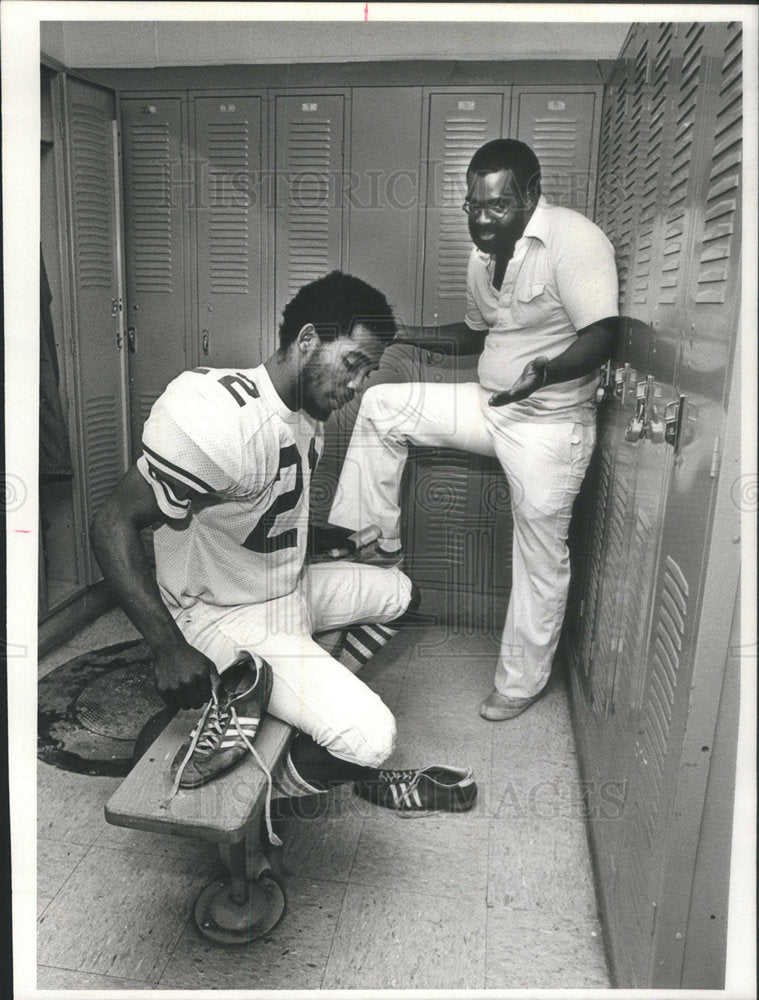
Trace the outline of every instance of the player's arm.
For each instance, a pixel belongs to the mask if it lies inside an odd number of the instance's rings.
[[[570,381],[591,373],[601,367],[612,354],[619,329],[620,321],[619,316],[610,316],[593,323],[577,331],[577,339],[561,354],[550,360],[545,357],[538,357],[530,361],[519,378],[509,390],[494,394],[489,400],[490,406],[500,406],[526,398],[537,390],[545,386]]]
[[[474,330],[463,321],[434,327],[398,326],[398,334],[393,343],[407,344],[423,350],[429,350],[449,355],[476,355],[482,351],[487,330]]]
[[[188,644],[162,600],[153,572],[146,557],[140,538],[140,530],[167,519],[158,506],[153,490],[135,466],[131,466],[91,522],[90,536],[95,554],[106,581],[122,608],[144,637],[154,654],[156,686],[166,700],[183,708],[200,707],[210,696],[210,671],[213,667],[212,661]]]

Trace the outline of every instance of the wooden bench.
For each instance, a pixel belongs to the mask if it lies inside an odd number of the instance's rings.
[[[181,789],[169,800],[173,784],[169,768],[177,751],[196,722],[198,712],[179,712],[138,762],[105,806],[105,820],[115,825],[214,842],[230,875],[205,887],[196,900],[194,914],[197,927],[208,939],[221,944],[245,943],[271,931],[285,913],[286,893],[276,877],[277,860],[261,830],[267,783],[265,774],[250,754],[221,777],[195,789]],[[265,717],[256,738],[255,747],[270,772],[285,754],[295,730],[274,717]]]
[[[278,879],[279,855],[261,829],[268,782],[265,775],[251,754],[222,776],[195,789],[181,789],[169,800],[173,784],[169,768],[177,751],[197,721],[198,712],[178,712],[151,745],[105,805],[105,819],[112,824],[142,830],[192,838],[215,843],[230,876],[207,885],[198,896],[193,910],[199,932],[217,944],[242,944],[267,934],[283,917],[286,906],[285,890]],[[283,760],[295,730],[281,720],[266,716],[257,734],[254,746],[270,772]],[[345,638],[344,629],[317,636],[321,646],[336,655]],[[350,664],[352,670],[361,664]]]

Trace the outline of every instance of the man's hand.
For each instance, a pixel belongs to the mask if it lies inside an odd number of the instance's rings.
[[[519,401],[526,398],[545,384],[545,367],[548,363],[548,357],[542,356],[529,361],[521,375],[509,390],[493,394],[488,401],[490,406],[500,406]]]
[[[177,706],[183,709],[200,708],[211,696],[211,677],[215,672],[215,665],[209,658],[187,643],[178,643],[156,652],[154,668],[156,686],[159,693],[169,705]]]

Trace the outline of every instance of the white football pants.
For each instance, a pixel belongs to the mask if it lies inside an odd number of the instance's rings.
[[[244,652],[256,653],[268,662],[274,675],[268,712],[305,732],[334,755],[350,762],[377,767],[389,756],[393,748],[396,730],[394,717],[378,695],[314,641],[311,635],[358,623],[388,623],[401,616],[411,600],[411,582],[401,571],[348,562],[316,564],[305,568],[299,587],[292,594],[258,605],[228,608],[199,603],[176,614],[176,621],[188,642],[213,660],[220,674]]]
[[[410,445],[448,447],[498,458],[509,483],[513,515],[513,582],[495,675],[495,688],[509,697],[532,697],[541,691],[548,679],[564,616],[570,575],[567,539],[573,503],[581,485],[595,445],[595,427],[577,423],[519,422],[508,419],[500,409],[488,406],[489,392],[476,383],[452,384],[404,383],[373,386],[365,392],[342,471],[329,521],[336,525],[358,529],[374,523],[382,530],[381,546],[389,551],[400,547],[399,485]]]

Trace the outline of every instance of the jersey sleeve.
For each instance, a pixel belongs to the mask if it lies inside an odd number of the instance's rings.
[[[137,468],[151,487],[161,511],[173,520],[186,518],[196,497],[231,495],[240,479],[242,448],[238,424],[234,420],[225,419],[225,399],[216,400],[207,390],[209,385],[192,381],[194,373],[186,373],[173,381],[154,405],[143,429],[142,454],[137,462]]]
[[[564,228],[554,246],[554,264],[559,297],[576,332],[604,318],[618,315],[618,279],[613,246],[598,226],[583,217],[578,217],[574,226]]]

